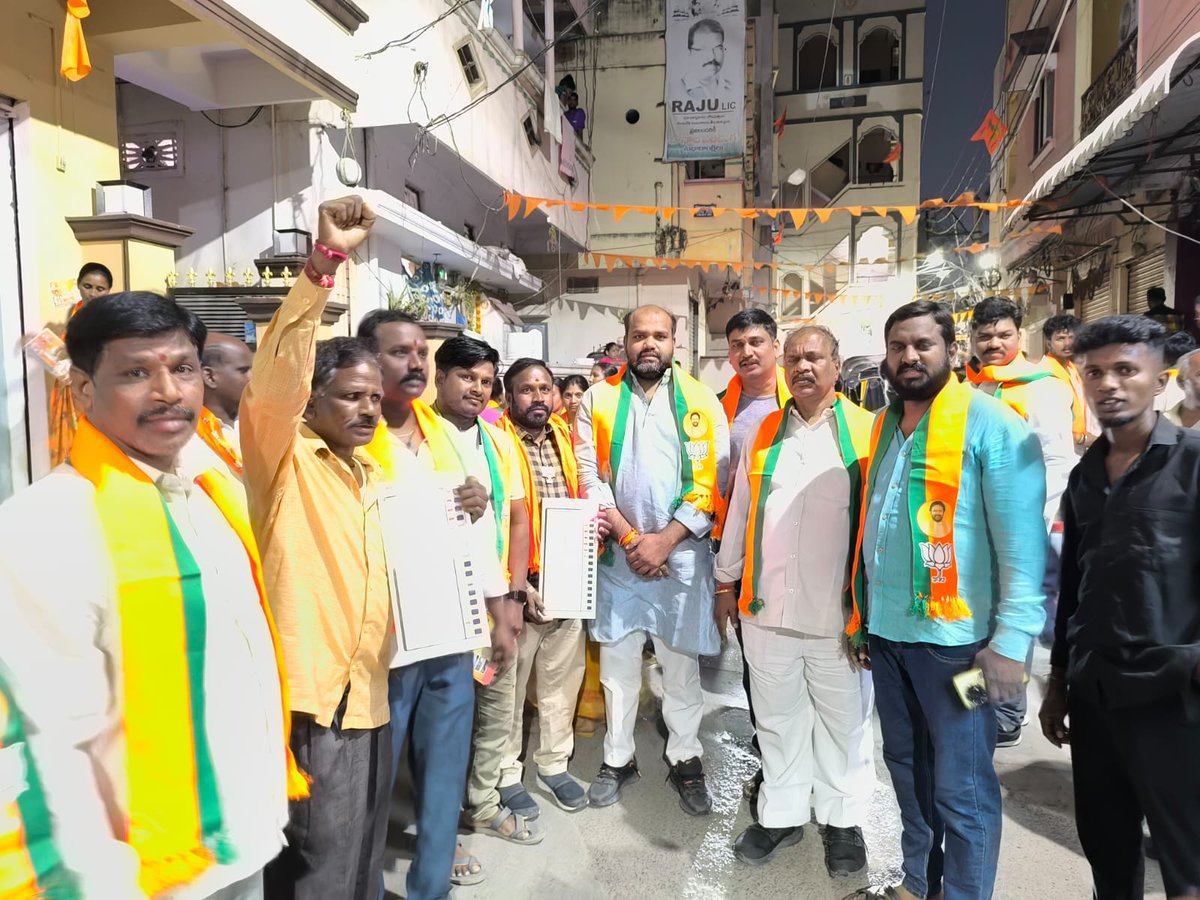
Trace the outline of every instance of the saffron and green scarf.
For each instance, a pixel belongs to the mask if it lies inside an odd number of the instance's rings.
[[[228,841],[212,757],[205,728],[207,699],[205,689],[207,607],[199,568],[152,479],[85,418],[81,416],[69,464],[95,486],[95,504],[115,577],[120,628],[125,770],[128,805],[128,832],[124,837],[140,857],[139,885],[149,896],[193,880],[211,864],[231,862],[237,853]],[[307,797],[308,782],[298,769],[287,745],[290,711],[278,637],[263,588],[261,566],[244,505],[231,481],[213,469],[196,479],[243,543],[275,650],[282,695],[284,738],[280,761],[286,765],[288,798]]]
[[[750,491],[750,505],[746,531],[746,550],[739,609],[743,615],[754,616],[766,605],[759,590],[759,578],[762,566],[762,534],[768,495],[786,433],[789,411],[795,404],[790,399],[784,408],[765,417],[755,436],[748,463],[748,476]],[[861,503],[862,486],[874,415],[857,406],[838,393],[833,406],[839,450],[850,480],[849,506],[850,512],[850,549],[857,547],[860,522],[856,513]]]
[[[18,768],[24,778],[15,797],[0,805],[0,898],[44,898],[48,900],[76,900],[81,896],[74,876],[64,865],[58,848],[39,772],[29,748],[22,716],[4,680],[0,677],[0,757],[5,758],[5,770],[12,766]]]
[[[1053,378],[1054,374],[1047,368],[1036,366],[1027,359],[1023,352],[1019,352],[1008,364],[981,366],[977,360],[971,360],[966,369],[967,378],[973,385],[996,384],[997,388],[993,396],[1007,404],[1024,419],[1028,419],[1028,391],[1027,386],[1045,378]]]
[[[670,397],[680,444],[681,464],[681,491],[672,508],[688,503],[705,514],[716,515],[721,492],[718,483],[714,425],[710,412],[712,395],[708,388],[687,374],[675,363],[672,373]],[[615,491],[623,450],[633,392],[632,388],[634,376],[626,365],[618,373],[593,387],[592,423],[599,473]],[[611,547],[607,547],[601,558],[602,564],[611,565],[614,559]]]
[[[952,375],[911,435],[910,471],[908,485],[909,526],[913,536],[913,575],[911,614],[947,622],[971,618],[971,610],[959,594],[953,527],[962,470],[967,416],[972,390]],[[905,404],[898,399],[876,418],[871,437],[867,482],[863,492],[851,583],[852,615],[845,633],[859,646],[865,637],[862,612],[865,608],[866,592],[864,553],[874,551],[861,545],[871,496],[876,488],[881,461],[898,431]],[[937,502],[945,507],[942,522],[933,522],[929,508]]]

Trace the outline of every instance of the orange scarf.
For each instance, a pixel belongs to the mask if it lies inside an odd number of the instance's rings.
[[[1052,373],[1029,362],[1022,351],[1018,351],[1017,355],[1008,364],[998,365],[980,366],[977,361],[973,361],[965,368],[968,381],[977,386],[990,383],[998,385],[993,397],[1004,402],[1024,419],[1028,420],[1028,403],[1029,385],[1045,378],[1053,377]]]
[[[1048,370],[1057,378],[1069,387],[1072,392],[1072,432],[1076,443],[1082,443],[1087,438],[1087,403],[1083,391],[1081,378],[1073,361],[1068,361],[1065,365],[1047,353],[1043,360]]]
[[[541,546],[541,504],[529,457],[520,433],[506,412],[496,425],[508,433],[517,450],[525,496],[524,502],[529,520],[530,546],[528,572],[540,572]],[[575,498],[579,497],[578,471],[570,431],[563,420],[556,416],[551,416],[546,426],[553,441],[562,466],[570,497]]]
[[[202,407],[198,422],[197,433],[202,441],[240,478],[243,474],[242,458],[238,450],[225,435],[223,425],[220,419],[206,407]]]
[[[430,450],[436,472],[456,472],[462,469],[458,454],[446,430],[445,422],[422,400],[413,400],[411,413],[416,417],[417,427]],[[393,480],[395,476],[394,452],[386,423],[381,417],[371,441],[364,449],[378,463],[383,480]]]
[[[737,413],[740,400],[743,390],[743,383],[740,375],[735,374],[729,383],[725,391],[717,396],[723,408],[728,421],[731,426]],[[779,408],[783,408],[791,396],[786,380],[786,376],[782,367],[776,366],[776,394]]]

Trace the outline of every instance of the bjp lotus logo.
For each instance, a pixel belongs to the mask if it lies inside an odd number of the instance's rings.
[[[923,563],[931,572],[931,583],[945,583],[946,579],[944,573],[952,564],[952,544],[948,542],[942,543],[928,543],[924,542],[919,545]]]

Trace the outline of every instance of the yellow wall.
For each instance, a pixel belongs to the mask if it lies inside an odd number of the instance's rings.
[[[84,80],[71,84],[58,73],[64,15],[62,5],[54,0],[6,0],[0,39],[0,93],[28,106],[28,119],[18,118],[16,137],[17,178],[20,213],[22,259],[27,311],[33,308],[42,320],[56,321],[64,314],[50,305],[50,282],[73,279],[84,259],[65,217],[92,215],[92,188],[96,181],[119,178],[119,160],[116,145],[117,122],[112,58],[94,40],[89,46],[93,70]]]

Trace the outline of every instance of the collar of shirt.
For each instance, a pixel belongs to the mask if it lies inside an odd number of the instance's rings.
[[[549,435],[550,429],[548,424],[544,426],[539,430],[535,432],[527,429],[513,419],[512,422],[517,432],[520,436],[523,442],[532,445],[539,445],[545,442]]]
[[[818,419],[814,422],[810,424],[802,415],[793,403],[788,408],[789,419],[793,422],[807,429],[814,430],[824,425],[834,418],[834,411],[832,406],[829,407],[822,411]]]
[[[1106,435],[1102,434],[1095,442],[1080,462],[1081,476],[1100,486],[1108,486],[1108,477],[1104,462],[1111,446]],[[1127,476],[1154,446],[1173,446],[1178,444],[1181,427],[1173,423],[1160,413],[1150,435],[1147,447],[1126,473]]]
[[[646,392],[642,385],[641,381],[637,378],[635,371],[633,381],[633,390],[634,394],[644,401],[646,401]],[[669,367],[658,382],[659,387],[669,384],[672,376],[672,368]]]
[[[178,464],[176,470],[171,472],[165,471],[130,456],[131,461],[152,480],[161,493],[165,495],[190,495],[192,484],[191,478],[182,472]]]
[[[330,449],[326,442],[306,425],[302,424],[299,429],[298,440],[302,442],[317,456],[325,460],[346,474],[354,483],[358,484],[357,474],[352,466]],[[354,450],[353,459],[363,470],[364,483],[358,486],[363,490],[374,480],[375,467],[370,456],[360,447]]]

